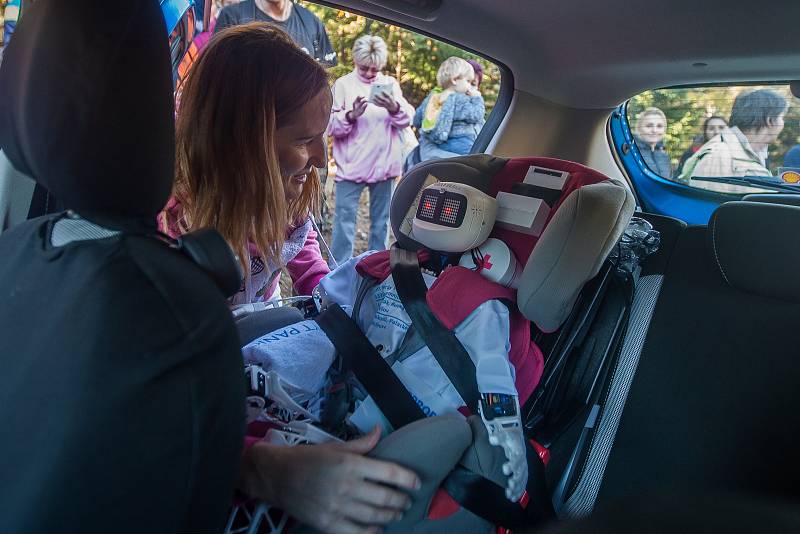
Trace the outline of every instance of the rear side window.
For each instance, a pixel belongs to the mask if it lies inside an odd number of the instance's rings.
[[[425,99],[435,91],[459,89],[457,85],[451,87],[449,79],[443,88],[436,75],[447,58],[461,58],[477,65],[477,73],[469,75],[473,87],[469,94],[478,94],[483,98],[484,113],[478,122],[472,123],[478,133],[496,105],[500,89],[501,73],[497,65],[473,53],[401,27],[375,20],[343,10],[303,1],[298,3],[311,10],[323,23],[338,58],[338,64],[330,68],[331,78],[335,80],[353,71],[356,67],[353,56],[353,46],[358,38],[364,35],[374,35],[382,38],[388,47],[387,62],[382,72],[393,77],[399,82],[404,98],[416,109],[420,107]],[[473,121],[472,117],[460,116],[460,121]],[[457,65],[452,73],[455,77],[460,76]],[[453,134],[457,136],[462,131],[457,127]]]
[[[800,182],[800,106],[787,85],[730,85],[724,86],[659,89],[645,92],[630,100],[627,107],[627,119],[643,164],[652,172],[661,177],[696,188],[725,193],[739,194],[753,192],[760,183],[794,184]]]

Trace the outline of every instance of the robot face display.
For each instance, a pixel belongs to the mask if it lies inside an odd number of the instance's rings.
[[[462,225],[467,209],[467,197],[460,193],[433,188],[429,188],[424,191],[418,207],[416,218],[419,220],[452,228],[457,228]]]
[[[469,185],[451,182],[439,182],[422,190],[412,224],[412,238],[431,250],[450,253],[470,250],[485,241],[494,225],[497,209],[496,199]]]

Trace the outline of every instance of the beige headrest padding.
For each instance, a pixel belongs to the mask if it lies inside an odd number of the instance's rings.
[[[545,229],[528,259],[518,286],[518,305],[521,312],[544,332],[556,331],[568,316],[584,284],[598,273],[604,261],[623,233],[635,209],[635,201],[633,195],[625,185],[615,181],[607,181],[584,186],[572,192],[563,202]]]

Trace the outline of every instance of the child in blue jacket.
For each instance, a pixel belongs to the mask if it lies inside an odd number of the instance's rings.
[[[472,84],[475,74],[473,67],[466,60],[456,57],[450,57],[442,63],[437,72],[438,87],[431,92],[417,109],[413,123],[420,135],[420,157],[422,161],[468,154],[484,122],[485,108],[482,96]]]

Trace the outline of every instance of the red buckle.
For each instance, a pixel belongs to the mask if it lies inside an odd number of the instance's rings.
[[[545,466],[547,466],[549,462],[550,458],[550,450],[540,444],[533,439],[530,439],[529,441],[537,454]]]

